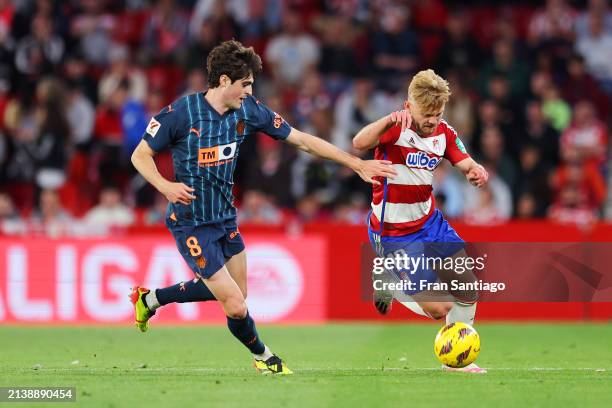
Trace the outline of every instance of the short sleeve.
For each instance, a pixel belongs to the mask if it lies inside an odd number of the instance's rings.
[[[159,152],[163,150],[175,141],[177,137],[178,124],[179,118],[179,113],[171,107],[173,105],[168,105],[160,111],[160,113],[151,118],[142,137],[154,151]]]
[[[384,145],[389,144],[393,144],[399,139],[401,132],[401,127],[396,125],[395,125],[390,128],[381,136],[379,140],[379,144]]]
[[[444,130],[446,138],[446,147],[444,157],[450,161],[454,165],[459,162],[465,159],[470,157],[464,145],[460,139],[456,131],[449,125],[445,123]]]
[[[278,114],[266,106],[266,105],[252,97],[249,97],[251,107],[254,113],[254,125],[257,131],[261,131],[278,140],[282,140],[286,139],[291,131],[291,126]]]

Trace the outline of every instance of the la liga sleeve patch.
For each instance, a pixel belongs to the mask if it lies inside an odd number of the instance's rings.
[[[151,119],[147,126],[146,131],[151,137],[155,137],[161,126],[161,123],[154,118],[151,118]]]

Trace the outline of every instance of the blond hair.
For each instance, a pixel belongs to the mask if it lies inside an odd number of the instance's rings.
[[[426,112],[436,111],[442,108],[448,102],[451,92],[447,81],[435,73],[432,69],[419,71],[412,79],[408,88],[408,97],[409,101],[416,103],[420,109]]]

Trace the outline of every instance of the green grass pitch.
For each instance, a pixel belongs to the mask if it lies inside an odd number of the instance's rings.
[[[249,407],[254,406],[277,407],[399,407],[422,406],[567,407],[612,406],[612,324],[480,324],[476,326],[482,338],[482,349],[478,363],[490,370],[485,376],[442,372],[433,355],[432,345],[438,324],[335,324],[316,326],[260,326],[260,335],[288,364],[296,374],[292,376],[261,376],[254,371],[249,354],[229,333],[225,327],[215,326],[188,327],[159,327],[153,320],[151,330],[143,335],[134,327],[0,327],[0,386],[76,386],[77,403],[0,404],[0,408],[5,406],[134,407]]]

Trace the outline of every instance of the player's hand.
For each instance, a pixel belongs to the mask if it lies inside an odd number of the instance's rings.
[[[411,114],[410,114],[409,110],[406,109],[402,110],[393,112],[387,116],[390,125],[401,125],[401,131],[403,131],[411,126],[412,120]]]
[[[488,173],[484,167],[479,164],[475,164],[466,175],[467,180],[473,185],[477,187],[483,187],[487,182],[489,177]]]
[[[356,173],[365,181],[374,185],[380,185],[380,181],[374,179],[374,177],[394,178],[397,174],[396,170],[392,166],[392,162],[385,160],[362,160],[359,167],[355,169]]]
[[[197,199],[192,193],[195,189],[179,182],[170,182],[165,186],[161,192],[170,202],[174,204],[179,203],[187,205],[191,204],[191,201]]]

